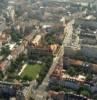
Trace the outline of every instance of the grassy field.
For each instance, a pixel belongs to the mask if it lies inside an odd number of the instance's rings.
[[[32,77],[32,79],[36,79],[36,78],[40,71],[43,67],[45,65],[41,64],[35,64],[31,65],[28,65],[25,69],[21,75],[23,78],[25,76]]]

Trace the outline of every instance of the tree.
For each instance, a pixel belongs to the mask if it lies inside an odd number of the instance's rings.
[[[97,93],[94,97],[93,95],[93,100],[97,100]]]
[[[19,76],[14,77],[18,80],[20,80],[22,78]]]
[[[40,85],[42,81],[42,77],[40,76],[35,80],[39,83],[37,84]]]
[[[85,90],[81,91],[80,95],[81,94],[87,97],[90,97],[90,95],[89,91]]]
[[[48,45],[56,43],[56,39],[55,36],[51,34],[47,34],[45,38],[45,42],[46,41]]]
[[[93,77],[92,74],[89,73],[86,78],[87,81],[91,81]]]
[[[32,77],[30,77],[26,75],[24,77],[23,75],[23,80],[28,81],[26,80],[32,81]]]
[[[79,94],[83,94],[81,95],[88,96],[89,97],[91,93],[91,92],[88,86],[84,85],[81,85],[77,92]]]
[[[76,75],[76,71],[75,71],[74,67],[70,66],[72,67],[70,67],[67,69],[67,73],[72,76],[75,75]]]
[[[13,32],[11,32],[11,37],[14,42],[18,42],[19,41],[21,37],[20,34]]]
[[[0,54],[5,56],[5,57],[9,55],[10,53],[10,49],[8,45],[3,47],[2,46]]]
[[[15,61],[11,61],[11,66],[12,70],[10,71],[14,70],[13,71],[16,69],[18,69],[18,70],[22,68],[20,66],[22,65],[22,61],[27,60],[26,55],[25,57],[25,53],[24,55],[23,53],[19,55]]]
[[[34,100],[31,96],[29,99],[30,100]]]
[[[13,70],[17,68],[18,68],[19,64],[16,59],[15,61],[11,61],[11,65],[12,69]]]

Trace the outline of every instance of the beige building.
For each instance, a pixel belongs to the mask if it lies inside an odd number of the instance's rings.
[[[33,39],[32,43],[34,46],[38,46],[40,44],[42,36],[40,35],[35,35],[37,36]]]

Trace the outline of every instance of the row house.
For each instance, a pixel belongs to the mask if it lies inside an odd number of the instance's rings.
[[[71,93],[64,93],[63,91],[57,92],[53,91],[49,91],[48,94],[47,100],[91,100],[89,99],[88,98],[84,96]]]
[[[0,69],[4,74],[10,65],[11,63],[9,60],[5,59],[5,60],[0,62]]]
[[[56,68],[54,72],[51,74],[49,84],[50,86],[52,83],[56,83],[56,84],[61,86],[70,88],[75,89],[79,89],[80,85],[85,83],[85,77],[81,75],[73,77],[72,77],[67,74],[65,74],[65,71],[59,67],[60,68]]]
[[[63,69],[59,67],[58,69],[56,66],[56,68],[52,74],[50,75],[49,86],[56,85],[57,85],[70,88],[76,90],[74,89],[78,90],[79,89],[81,85],[83,85],[88,88],[91,92],[93,94],[97,94],[97,84],[96,83],[91,81],[92,82],[87,82],[86,79],[86,77],[81,75],[72,77],[73,76],[69,76],[67,73],[66,75],[64,70],[61,70]]]
[[[88,82],[83,85],[85,86],[90,90],[93,95],[97,94],[97,84],[93,82],[94,83],[90,83],[90,81],[88,84]]]
[[[71,59],[67,57],[64,57],[64,64],[65,68],[67,64],[67,67],[69,65],[73,65],[77,67],[83,67],[84,69],[85,71],[85,69],[93,71],[95,73],[97,73],[97,64],[90,63],[79,60]]]

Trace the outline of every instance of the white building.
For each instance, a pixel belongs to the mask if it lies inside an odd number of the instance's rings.
[[[11,18],[14,23],[15,20],[15,11],[14,6],[8,6],[7,11],[7,16]]]

